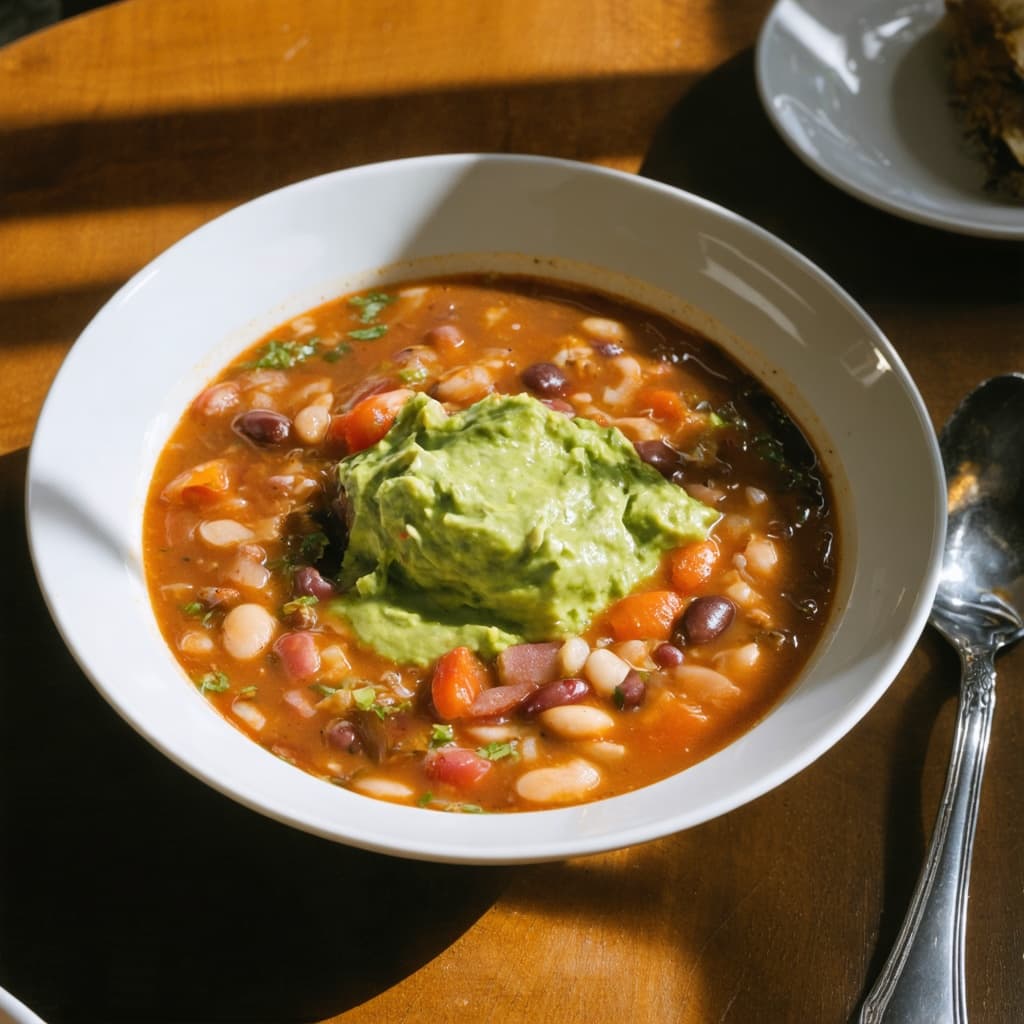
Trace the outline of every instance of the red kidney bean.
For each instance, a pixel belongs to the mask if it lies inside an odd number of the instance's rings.
[[[352,723],[343,719],[335,719],[326,726],[323,733],[325,741],[331,746],[349,753],[358,753],[363,748],[358,731]]]
[[[646,685],[639,673],[635,670],[630,670],[624,679],[614,690],[614,701],[620,709],[630,710],[642,705],[646,695]]]
[[[320,655],[313,637],[307,632],[291,632],[282,635],[275,641],[273,649],[280,659],[288,675],[294,680],[303,681],[314,677],[320,668]]]
[[[483,780],[493,767],[493,763],[481,755],[469,749],[454,747],[445,747],[428,753],[423,764],[424,771],[428,778],[454,786],[461,789],[469,789]]]
[[[262,409],[254,409],[238,415],[232,422],[233,429],[242,436],[259,445],[280,445],[286,443],[291,436],[292,426],[291,420],[282,414],[272,410]]]
[[[526,367],[521,374],[522,381],[531,391],[548,398],[563,396],[569,390],[569,381],[563,371],[553,363],[545,362],[537,362]]]
[[[292,580],[293,595],[298,596],[312,596],[320,600],[327,600],[335,595],[336,590],[333,583],[322,576],[319,571],[311,566],[301,566],[295,570]]]
[[[674,624],[672,634],[672,642],[678,646],[707,643],[715,639],[723,633],[733,621],[735,614],[735,606],[730,599],[720,596],[702,596],[691,602]]]
[[[552,682],[540,687],[527,698],[521,705],[523,712],[528,715],[535,715],[551,708],[581,702],[591,691],[590,685],[583,679],[572,677]]]
[[[671,478],[674,472],[679,469],[681,461],[680,454],[663,440],[656,439],[636,442],[634,446],[640,458],[667,478]]]
[[[685,659],[684,652],[678,647],[668,642],[664,642],[655,647],[651,652],[651,658],[659,667],[666,668],[671,668],[682,664]]]

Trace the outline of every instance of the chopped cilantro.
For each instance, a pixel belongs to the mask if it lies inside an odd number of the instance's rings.
[[[412,702],[409,699],[395,704],[387,704],[379,702],[374,702],[371,706],[370,710],[382,721],[393,715],[410,710],[412,706]]]
[[[376,692],[373,686],[364,686],[357,689],[353,690],[353,699],[357,708],[364,711],[368,711],[373,709],[376,699]]]
[[[340,688],[331,686],[318,682],[316,683],[310,684],[309,688],[320,695],[322,697],[328,697],[340,691]]]
[[[344,343],[339,344],[323,352],[322,357],[325,361],[332,363],[336,362],[351,352],[351,346]]]
[[[508,757],[515,759],[519,756],[516,747],[515,741],[493,741],[485,746],[477,748],[477,753],[491,761],[496,761]]]
[[[370,341],[382,337],[388,330],[388,325],[384,324],[377,324],[363,329],[358,329],[347,332],[348,337],[358,341]]]
[[[426,791],[418,798],[417,803],[419,807],[425,807],[433,802],[433,793],[430,791]]]
[[[481,814],[485,813],[483,808],[475,804],[436,800],[432,792],[426,790],[417,800],[417,805],[424,808],[432,806],[440,810],[448,812]]]
[[[228,677],[222,672],[218,671],[214,671],[205,674],[194,681],[201,693],[212,692],[220,693],[228,690],[230,683]]]
[[[318,604],[318,598],[313,595],[304,595],[293,599],[282,606],[282,613],[287,616],[301,608]]]
[[[289,369],[302,362],[316,352],[319,342],[319,338],[312,338],[307,341],[301,342],[296,340],[284,342],[273,340],[264,346],[257,358],[244,366],[248,369]]]
[[[453,742],[454,738],[454,731],[452,725],[448,724],[438,724],[436,723],[431,726],[431,732],[429,744],[432,749]]]
[[[412,384],[421,382],[427,378],[428,374],[427,370],[421,366],[414,366],[403,370],[398,373],[399,380],[406,384]]]
[[[183,613],[191,617],[202,617],[206,612],[206,608],[200,601],[193,601],[184,605],[182,608]]]
[[[252,684],[241,689],[238,694],[238,699],[253,699],[257,694],[257,687]]]
[[[385,293],[376,292],[363,296],[355,296],[349,299],[349,305],[353,307],[359,311],[359,318],[361,322],[368,324],[374,323],[385,307],[394,301],[395,297]]]

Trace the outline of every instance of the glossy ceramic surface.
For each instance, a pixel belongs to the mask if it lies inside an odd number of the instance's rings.
[[[695,825],[754,798],[800,771],[844,735],[878,699],[900,668],[924,626],[936,587],[944,528],[944,485],[936,441],[918,392],[892,347],[863,311],[837,285],[785,244],[742,218],[699,198],[641,178],[582,164],[540,158],[466,155],[423,158],[358,168],[302,182],[244,205],[187,236],[128,282],[76,341],[45,402],[30,455],[27,496],[31,549],[45,597],[66,642],[91,680],[125,719],[177,763],[249,807],[308,831],[361,847],[405,856],[460,862],[511,862],[561,858],[629,845]],[[277,323],[344,291],[415,274],[490,267],[567,278],[627,295],[684,319],[710,334],[778,394],[812,435],[834,478],[841,520],[838,614],[804,676],[776,709],[739,741],[685,773],[627,795],[579,807],[511,815],[456,815],[390,805],[336,788],[274,758],[223,720],[189,683],[162,640],[150,608],[142,574],[141,517],[151,471],[164,441],[193,396],[235,354]]]
[[[764,24],[757,44],[756,69],[760,97],[772,122],[795,153],[830,182],[870,204],[913,221],[965,234],[1012,239],[1024,238],[1024,204],[1005,201],[986,188],[986,168],[966,140],[951,104],[945,53],[947,44],[942,27],[944,0],[778,0]]]

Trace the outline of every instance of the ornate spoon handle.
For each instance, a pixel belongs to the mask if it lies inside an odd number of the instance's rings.
[[[994,649],[987,647],[960,647],[963,676],[950,766],[929,851],[897,941],[879,977],[861,1009],[860,1024],[967,1024],[964,969],[964,947],[970,863],[984,766],[995,703]]]

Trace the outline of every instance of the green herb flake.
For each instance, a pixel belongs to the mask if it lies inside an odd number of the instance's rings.
[[[388,332],[388,325],[384,324],[377,324],[363,329],[358,329],[347,332],[347,336],[353,340],[362,341],[370,341],[378,339]]]
[[[254,699],[258,692],[257,687],[252,684],[241,689],[238,694],[238,699]]]
[[[423,366],[414,366],[403,370],[398,373],[398,377],[401,382],[407,384],[413,384],[423,382],[428,376],[428,372]]]
[[[328,697],[338,692],[342,688],[329,686],[329,685],[317,682],[309,685],[309,689],[313,691],[322,697]]]
[[[318,598],[313,595],[302,595],[286,603],[282,607],[282,614],[289,615],[304,607],[312,606],[318,604]]]
[[[388,703],[374,702],[370,708],[377,716],[382,721],[394,715],[410,710],[412,706],[411,700],[407,700],[397,703]]]
[[[203,617],[206,613],[206,608],[200,601],[193,601],[184,605],[182,608],[183,613],[190,617]]]
[[[417,799],[417,805],[421,807],[428,807],[433,801],[433,793],[430,791],[426,791]]]
[[[223,672],[215,671],[203,675],[194,681],[201,693],[214,692],[219,693],[224,692],[229,689],[230,683],[228,678]]]
[[[299,556],[311,563],[319,561],[323,556],[329,543],[328,537],[323,532],[315,532],[301,536],[299,543]]]
[[[256,359],[243,365],[247,369],[290,369],[312,356],[317,350],[319,338],[312,338],[304,342],[295,340],[285,342],[274,340],[265,345]]]
[[[375,322],[384,308],[395,300],[395,296],[379,292],[375,292],[364,296],[355,296],[349,299],[349,305],[358,311],[359,320],[363,323],[370,324]]]
[[[334,363],[340,360],[352,350],[350,345],[344,343],[340,343],[335,346],[324,351],[322,357],[327,363]]]
[[[493,741],[485,746],[477,748],[477,753],[491,761],[497,761],[506,758],[517,759],[519,755],[516,746],[515,741]]]
[[[353,699],[357,708],[364,711],[368,711],[373,709],[376,702],[376,692],[373,686],[364,686],[352,691]]]
[[[449,724],[440,724],[436,723],[431,726],[431,731],[429,744],[431,748],[436,748],[454,742],[454,733],[453,726]]]

